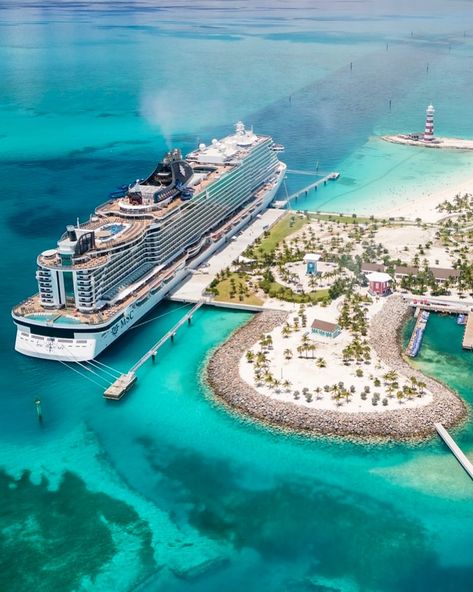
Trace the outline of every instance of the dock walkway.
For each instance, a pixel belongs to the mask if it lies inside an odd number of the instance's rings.
[[[193,314],[205,304],[205,300],[201,299],[181,319],[142,356],[128,372],[119,376],[104,392],[104,398],[112,400],[119,400],[130,390],[137,380],[136,371],[150,358],[156,356],[158,351],[169,339],[173,340],[178,329],[187,322],[190,324]]]
[[[288,204],[290,204],[292,200],[297,198],[303,195],[307,195],[309,191],[313,189],[317,190],[320,185],[326,185],[327,181],[333,180],[337,180],[340,175],[338,172],[332,172],[312,183],[293,193],[287,197],[284,201]]]
[[[462,451],[448,432],[441,423],[435,423],[434,425],[439,435],[457,459],[458,461],[470,477],[473,479],[473,465],[471,462]]]
[[[410,340],[406,349],[406,353],[411,357],[415,357],[418,353],[420,349],[422,342],[423,336],[430,314],[429,312],[421,309],[417,309],[418,311],[416,323],[411,336]]]
[[[190,311],[186,314],[156,343],[148,351],[131,369],[130,372],[134,373],[151,357],[156,355],[158,351],[165,343],[169,339],[173,339],[178,329],[184,324],[190,321],[194,313],[205,304],[205,300],[202,299],[194,305]]]
[[[463,349],[473,350],[473,313],[469,313],[467,318],[462,344]]]

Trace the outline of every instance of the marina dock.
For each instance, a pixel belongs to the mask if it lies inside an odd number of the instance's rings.
[[[463,349],[472,350],[473,348],[473,313],[469,313],[467,318],[462,344]]]
[[[430,314],[429,312],[418,308],[416,313],[417,317],[416,323],[411,336],[410,340],[406,349],[406,354],[411,357],[415,357],[420,350],[424,333]]]
[[[287,212],[284,210],[269,208],[257,216],[247,227],[246,227],[225,244],[221,249],[210,256],[206,263],[196,270],[178,286],[173,291],[168,297],[171,301],[194,303],[199,301],[208,286],[218,273],[233,263],[246,249],[250,245],[267,230],[277,223]]]
[[[439,435],[457,459],[458,461],[470,477],[473,479],[473,465],[456,443],[445,428],[441,423],[435,423],[434,425]]]
[[[104,398],[111,400],[119,400],[130,390],[137,380],[136,372],[145,362],[151,358],[154,360],[159,350],[169,339],[173,341],[178,329],[186,323],[190,324],[193,315],[205,304],[205,300],[202,299],[191,308],[175,325],[148,350],[128,372],[119,376],[104,392]]]

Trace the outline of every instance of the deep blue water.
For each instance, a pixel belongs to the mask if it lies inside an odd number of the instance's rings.
[[[213,404],[199,377],[207,354],[249,317],[243,313],[204,309],[165,349],[159,363],[142,370],[135,390],[119,405],[104,402],[99,388],[59,364],[23,357],[13,351],[14,329],[8,314],[11,306],[33,292],[36,253],[53,246],[66,224],[88,215],[113,189],[147,173],[168,146],[188,148],[226,132],[238,118],[287,146],[284,159],[292,170],[341,170],[341,180],[308,197],[303,207],[345,210],[378,202],[385,187],[471,164],[464,156],[455,160],[435,154],[430,161],[376,140],[374,134],[422,128],[425,105],[434,100],[443,135],[473,136],[471,3],[434,1],[400,2],[208,2],[0,2],[0,181],[2,186],[0,348],[2,374],[0,426],[0,590],[188,591],[234,590],[357,591],[465,591],[471,589],[473,519],[471,482],[440,443],[372,447],[284,436],[239,420]],[[460,351],[459,330],[442,319],[431,322],[419,363],[454,386],[471,402],[469,357]],[[164,303],[152,315],[160,318],[128,333],[101,358],[112,367],[125,370],[184,313],[180,305]],[[473,431],[470,422],[456,435],[467,453],[473,451]],[[306,183],[308,176],[288,175],[288,191]],[[39,427],[33,401],[40,396],[45,420]],[[206,560],[210,563],[200,575],[190,569]]]

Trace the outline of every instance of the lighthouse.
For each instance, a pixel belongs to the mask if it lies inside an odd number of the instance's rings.
[[[434,116],[435,110],[433,105],[428,105],[426,112],[426,118],[424,134],[423,140],[429,142],[434,139]]]

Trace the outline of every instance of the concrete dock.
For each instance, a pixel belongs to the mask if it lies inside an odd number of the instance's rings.
[[[463,349],[473,350],[473,313],[469,313],[467,319],[462,344]]]
[[[168,297],[170,300],[193,303],[202,299],[202,296],[208,286],[219,272],[228,267],[245,251],[247,247],[251,244],[268,229],[287,213],[288,211],[270,208],[263,212],[248,226],[226,244],[222,249],[215,253],[197,270],[171,293]]]
[[[471,462],[461,450],[454,440],[447,431],[441,423],[435,423],[434,425],[439,435],[457,459],[458,461],[470,477],[473,479],[473,466]]]
[[[169,339],[173,341],[176,333],[179,328],[186,323],[190,324],[193,315],[199,308],[205,304],[205,301],[201,299],[198,303],[193,306],[191,310],[186,313],[168,332],[144,354],[126,374],[122,374],[104,391],[104,397],[111,400],[119,400],[130,390],[137,380],[136,372],[148,359],[153,358],[153,361],[159,350]]]
[[[134,372],[130,371],[129,373],[123,374],[105,390],[104,395],[105,398],[111,400],[120,400],[123,396],[133,385],[136,382],[137,378]]]

